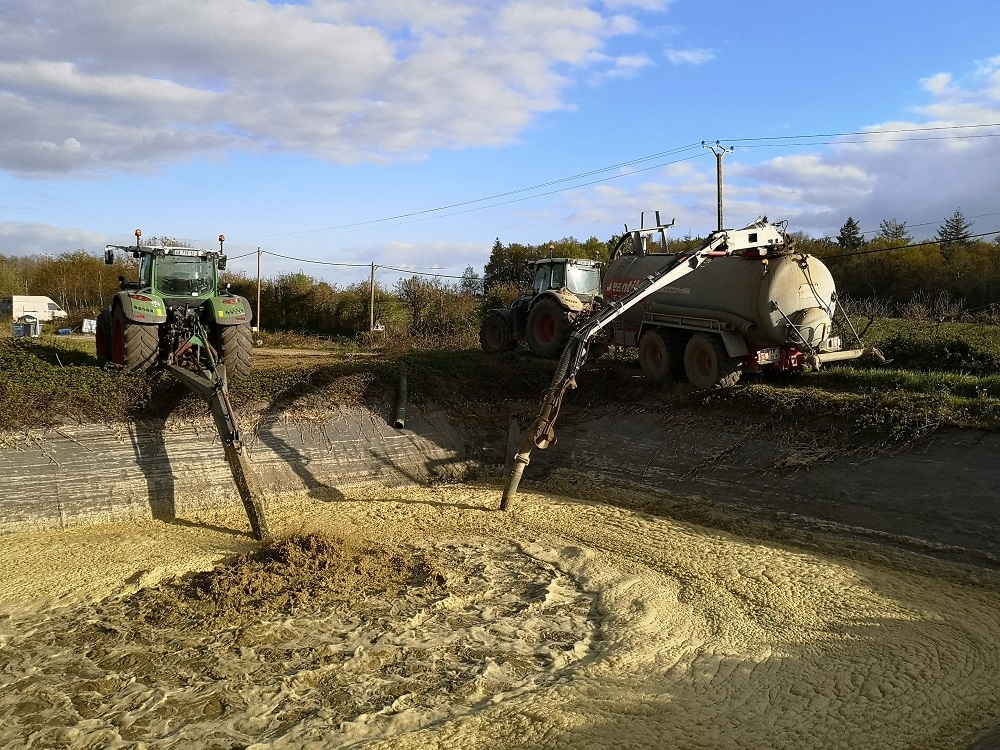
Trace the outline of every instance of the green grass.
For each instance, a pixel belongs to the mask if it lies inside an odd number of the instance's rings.
[[[633,350],[587,364],[566,401],[567,408],[587,411],[617,403],[624,409],[719,409],[763,422],[808,428],[813,423],[835,424],[844,436],[877,442],[904,442],[946,425],[1000,430],[1000,328],[968,324],[933,324],[879,320],[867,340],[893,355],[891,363],[879,364],[872,359],[839,365],[806,375],[745,376],[738,387],[726,392],[698,393],[682,382],[655,389],[641,379]],[[522,350],[492,356],[468,347],[416,347],[414,342],[400,340],[360,357],[358,345],[349,341],[313,342],[335,355],[331,358],[258,358],[251,376],[231,387],[233,399],[241,411],[360,403],[393,398],[400,373],[407,372],[411,402],[439,405],[461,416],[474,412],[477,418],[508,418],[515,403],[531,411],[552,378],[555,362],[534,358]],[[74,422],[109,422],[148,417],[205,413],[205,405],[166,375],[136,376],[97,366],[91,338],[47,336],[37,340],[0,338],[0,430]],[[272,348],[292,348],[295,339],[268,340]]]

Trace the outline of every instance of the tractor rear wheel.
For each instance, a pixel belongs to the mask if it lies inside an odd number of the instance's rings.
[[[248,323],[239,325],[216,326],[216,334],[214,344],[225,367],[228,382],[239,380],[249,375],[251,369],[253,356],[253,344],[251,327]]]
[[[507,321],[502,314],[494,311],[487,315],[480,328],[479,339],[482,350],[490,354],[513,349],[516,345]]]
[[[685,348],[684,361],[685,372],[692,385],[701,390],[728,388],[735,385],[741,376],[740,361],[729,356],[721,337],[713,334],[698,333],[693,335]]]
[[[680,365],[680,361],[675,361],[676,353],[668,342],[669,333],[657,330],[649,330],[640,340],[638,354],[641,371],[646,378],[656,385],[662,385],[673,375]]]
[[[534,354],[541,357],[554,358],[562,352],[573,330],[573,315],[552,298],[546,298],[535,304],[529,314],[527,324],[527,344]]]
[[[118,305],[111,316],[111,362],[130,372],[143,372],[153,369],[158,362],[159,338],[158,326],[138,323],[127,318],[122,307]]]
[[[99,364],[104,365],[112,360],[112,349],[111,338],[112,322],[110,309],[103,309],[99,314],[96,320],[95,340],[96,350],[96,354]]]

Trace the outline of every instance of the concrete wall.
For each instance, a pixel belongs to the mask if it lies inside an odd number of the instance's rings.
[[[0,534],[139,518],[173,519],[198,509],[232,503],[234,508],[242,507],[219,441],[210,420],[202,424],[164,429],[163,423],[147,422],[113,426],[84,425],[0,435]],[[460,438],[441,411],[423,414],[411,407],[405,429],[393,429],[389,408],[341,407],[294,421],[278,417],[265,418],[247,441],[264,493],[306,491],[323,501],[337,499],[337,484],[364,482],[396,483],[425,481],[440,473],[452,471],[463,454]]]

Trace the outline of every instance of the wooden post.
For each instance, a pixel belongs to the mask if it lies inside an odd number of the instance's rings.
[[[374,262],[371,265],[370,285],[369,328],[370,332],[374,331],[374,326],[375,322],[374,315],[375,287],[375,274],[376,266]]]
[[[260,324],[261,318],[261,249],[260,245],[257,249],[257,294],[256,317],[256,330],[259,334],[261,330]]]

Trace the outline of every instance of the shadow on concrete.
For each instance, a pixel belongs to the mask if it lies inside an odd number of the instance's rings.
[[[278,458],[286,463],[300,480],[311,498],[324,502],[336,502],[344,499],[344,495],[334,486],[318,478],[310,467],[312,458],[279,436],[275,431],[281,422],[279,413],[268,413],[257,434],[259,440],[270,449]]]
[[[176,491],[174,477],[165,443],[164,432],[166,417],[150,420],[132,422],[129,426],[129,434],[135,456],[136,464],[146,480],[146,492],[152,517],[156,520],[172,523],[176,521]]]

